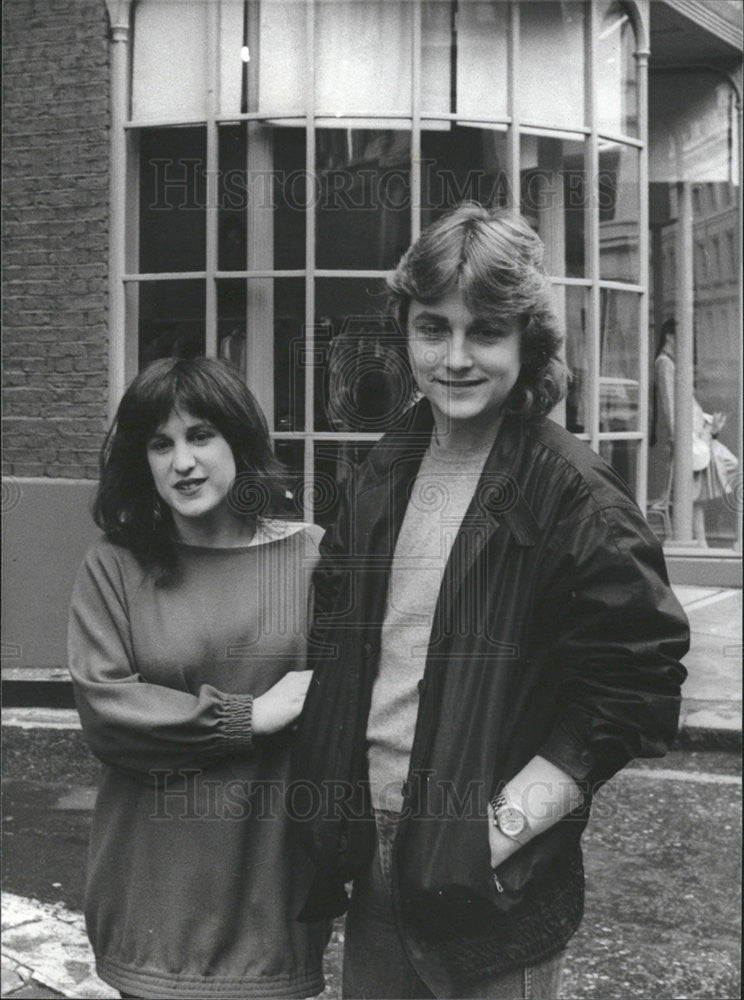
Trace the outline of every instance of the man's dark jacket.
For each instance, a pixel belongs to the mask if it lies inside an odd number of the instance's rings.
[[[418,714],[394,863],[395,903],[400,923],[433,942],[446,961],[473,979],[541,959],[562,947],[578,925],[583,909],[583,872],[580,843],[594,790],[634,757],[663,755],[676,731],[689,632],[685,615],[670,588],[661,549],[622,480],[588,447],[548,419],[530,424],[507,414],[454,543],[441,586],[420,693]],[[412,486],[434,425],[428,401],[412,409],[407,430],[387,434],[353,473],[336,522],[321,545],[322,559],[315,577],[316,621],[310,646],[316,670],[301,719],[295,750],[297,832],[317,875],[303,918],[343,910],[343,884],[366,868],[374,839],[367,792],[366,726],[377,665],[391,559]],[[538,753],[573,777],[586,791],[585,805],[515,852],[497,872],[504,892],[498,893],[491,871],[486,808],[487,799]]]

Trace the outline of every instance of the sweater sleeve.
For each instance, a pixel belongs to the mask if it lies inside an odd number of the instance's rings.
[[[72,598],[68,628],[68,661],[84,736],[93,753],[105,763],[125,770],[134,776],[151,782],[156,771],[202,766],[230,754],[252,748],[252,696],[248,694],[228,694],[204,684],[196,695],[161,685],[146,682],[137,671],[134,658],[123,569],[113,547],[101,543],[90,550],[79,571]]]

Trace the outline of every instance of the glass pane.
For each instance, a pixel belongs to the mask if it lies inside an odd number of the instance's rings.
[[[589,6],[581,2],[535,2],[520,4],[520,51],[517,101],[519,117],[526,122],[533,122],[563,128],[575,128],[584,126],[584,15]]]
[[[219,147],[220,167],[218,181],[219,225],[218,266],[219,270],[297,269],[305,267],[305,132],[299,128],[273,128],[266,124],[252,122],[219,127]],[[250,238],[246,238],[246,219]]]
[[[639,335],[639,296],[635,293],[601,289],[600,298],[600,432],[638,431],[639,380],[640,362]]]
[[[288,511],[287,516],[292,519],[304,519],[303,501],[304,497],[304,450],[305,446],[303,441],[275,440],[274,445],[275,454],[288,470],[289,476],[289,488],[293,495],[291,499],[288,498]]]
[[[507,86],[506,82],[508,6],[501,2],[480,2],[476,0],[459,5],[434,1],[422,3],[422,84],[421,105],[424,112],[458,113],[464,120],[469,117],[503,119],[507,114]],[[424,122],[424,128],[432,126]]]
[[[741,440],[738,426],[741,402],[738,361],[741,350],[741,318],[739,312],[737,279],[741,262],[741,247],[736,238],[739,188],[724,182],[709,181],[695,184],[685,202],[692,212],[687,221],[693,232],[693,347],[694,370],[690,373],[693,395],[693,450],[711,457],[704,469],[693,473],[692,494],[694,535],[699,544],[711,547],[731,547],[736,539],[737,515],[741,508]],[[651,407],[652,425],[649,455],[649,495],[653,501],[670,500],[675,448],[676,322],[678,314],[675,246],[683,254],[687,247],[680,239],[680,203],[677,186],[658,183],[650,185],[651,216],[652,310],[657,360],[653,365]],[[651,523],[663,525],[661,516]]]
[[[364,130],[318,129],[317,134],[317,232],[316,241],[317,267],[325,269],[388,269],[394,267],[410,242],[410,133],[402,130]]]
[[[628,486],[632,495],[637,497],[637,457],[639,445],[637,441],[621,440],[617,441],[605,440],[600,443],[599,452],[601,456],[620,476]]]
[[[307,103],[307,56],[308,48],[306,38],[307,0],[283,0],[279,2],[245,3],[241,2],[249,19],[249,34],[252,27],[250,19],[259,17],[258,35],[259,39],[257,93],[251,89],[250,62],[246,79],[245,110],[259,110],[267,113],[304,115]],[[255,53],[251,51],[251,59],[255,67]]]
[[[636,79],[635,36],[631,20],[622,3],[601,0],[598,13],[599,30],[596,51],[597,72],[596,77],[597,98],[596,111],[599,131],[636,137],[638,133],[638,101]]]
[[[499,130],[455,126],[449,131],[429,131],[422,133],[422,226],[428,225],[449,209],[466,200],[472,200],[487,206],[497,207],[506,205],[507,179],[505,170],[506,152],[506,133]]]
[[[206,205],[206,130],[202,128],[143,129],[140,134],[139,198],[140,202],[140,252],[139,269],[141,273],[199,271],[205,269]]]
[[[410,403],[412,391],[404,350],[405,346],[393,318],[384,316],[384,283],[351,279],[319,279],[316,284],[315,375],[315,430],[384,432],[399,418]]]
[[[586,335],[586,289],[574,286],[554,286],[554,292],[559,303],[564,309],[566,332],[566,361],[571,374],[566,401],[566,428],[574,433],[580,433],[588,431],[589,402],[587,396],[588,389]]]
[[[375,117],[391,114],[411,115],[411,62],[413,5],[404,0],[357,0],[353,3],[339,3],[332,0],[322,0],[316,6],[315,49],[315,83],[316,111],[319,116],[339,117],[345,114],[362,113]]]
[[[599,176],[598,187],[600,227],[600,279],[640,283],[639,261],[639,218],[640,208],[639,153],[637,148],[603,140],[599,140]]]
[[[270,427],[278,431],[303,429],[304,425],[304,379],[305,357],[303,333],[305,316],[304,280],[300,278],[268,279],[222,279],[217,281],[218,303],[218,355],[231,361],[247,374],[247,381],[265,413]],[[250,326],[246,338],[247,322]]]
[[[546,246],[545,265],[547,273],[553,276],[585,277],[585,229],[586,179],[584,164],[584,142],[523,135],[521,139],[521,212],[531,223],[542,239]]]
[[[360,463],[374,446],[374,442],[317,442],[315,446],[315,475],[313,484],[305,486],[305,490],[309,490],[314,510],[313,520],[327,528],[335,519],[339,499],[354,466]]]
[[[184,357],[199,356],[205,354],[205,284],[203,280],[143,282],[139,284],[138,351],[140,369],[158,358],[173,356]]]

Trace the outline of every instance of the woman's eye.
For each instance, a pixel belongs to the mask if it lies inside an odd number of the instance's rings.
[[[206,430],[202,430],[195,433],[191,439],[197,443],[205,443],[213,438],[213,432]]]
[[[418,325],[415,329],[418,336],[426,338],[433,339],[445,336],[446,332],[444,328],[435,324]]]
[[[149,450],[157,453],[161,453],[166,451],[169,446],[169,442],[164,439],[155,439],[148,444]]]

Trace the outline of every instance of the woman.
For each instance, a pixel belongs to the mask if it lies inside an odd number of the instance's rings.
[[[320,547],[313,654],[317,667],[301,719],[294,774],[306,797],[294,796],[298,836],[316,871],[302,916],[337,913],[347,906],[342,883],[355,880],[346,924],[344,991],[346,997],[556,997],[562,951],[580,921],[584,901],[580,837],[587,822],[593,791],[634,756],[662,756],[676,729],[688,634],[686,619],[668,584],[662,553],[623,482],[594,452],[545,417],[564,394],[566,371],[560,356],[561,336],[542,262],[541,241],[521,218],[467,204],[432,225],[406,253],[388,284],[421,400],[408,412],[406,426],[385,436],[358,469],[334,528]]]
[[[95,517],[105,536],[90,549],[77,578],[69,622],[69,661],[85,738],[104,766],[92,830],[85,916],[100,976],[127,997],[307,997],[323,989],[321,962],[328,925],[300,925],[292,919],[297,882],[285,837],[286,819],[280,807],[288,763],[286,732],[302,708],[311,672],[305,669],[305,632],[309,575],[317,560],[318,528],[272,516],[286,506],[286,490],[262,414],[240,377],[221,360],[169,358],[152,363],[128,388],[103,448]]]
[[[707,547],[705,520],[705,503],[733,492],[736,488],[739,463],[737,457],[717,438],[727,421],[723,412],[706,413],[693,395],[692,405],[693,539],[699,545]],[[656,443],[657,425],[660,417],[669,456],[669,462],[673,462],[673,449],[675,417],[676,321],[669,317],[662,325],[661,337],[654,364],[655,377],[652,438],[651,443]]]

